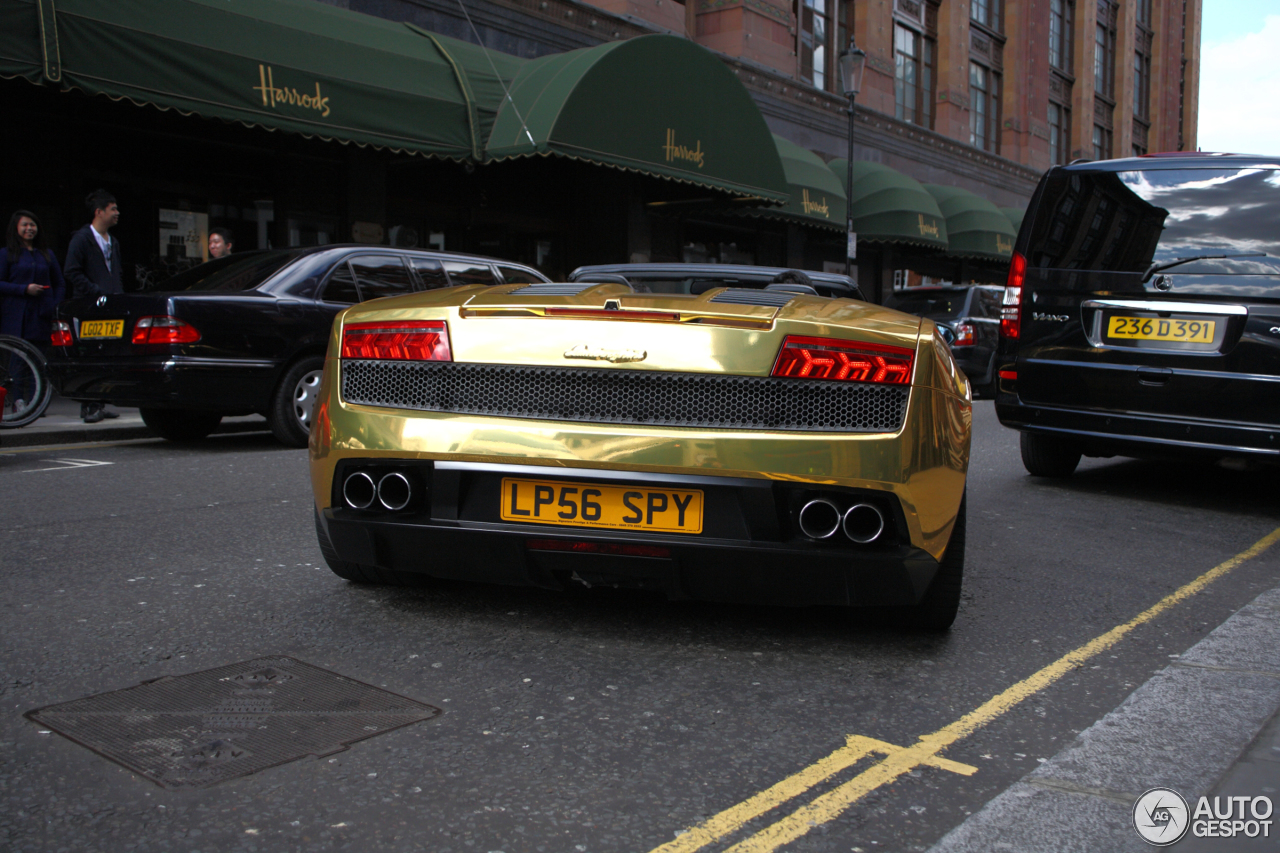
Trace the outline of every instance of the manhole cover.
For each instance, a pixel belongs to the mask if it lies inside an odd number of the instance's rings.
[[[326,755],[373,736],[439,715],[441,710],[288,657],[270,657],[149,682],[28,712],[26,717],[168,788],[202,787],[309,756]]]

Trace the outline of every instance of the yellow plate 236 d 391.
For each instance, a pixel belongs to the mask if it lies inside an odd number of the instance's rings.
[[[1214,342],[1216,322],[1209,319],[1160,318],[1112,315],[1109,319],[1106,333],[1108,338],[1196,343],[1210,343]]]
[[[499,516],[506,521],[654,532],[698,534],[702,532],[703,492],[699,490],[575,483],[503,478]]]

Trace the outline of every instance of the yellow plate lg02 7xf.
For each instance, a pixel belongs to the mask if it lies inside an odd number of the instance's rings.
[[[80,326],[80,339],[113,338],[123,337],[124,319],[116,320],[103,320],[83,321]]]
[[[580,484],[522,479],[502,479],[501,518],[505,521],[643,531],[697,534],[702,533],[703,492],[696,490],[663,489]]]

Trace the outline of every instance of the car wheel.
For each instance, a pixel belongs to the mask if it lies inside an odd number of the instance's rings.
[[[1082,455],[1080,446],[1072,442],[1053,436],[1021,431],[1020,438],[1021,455],[1026,471],[1035,476],[1053,478],[1065,478],[1071,476],[1078,465]]]
[[[411,586],[423,585],[427,578],[413,573],[398,572],[377,567],[341,560],[331,542],[320,519],[318,510],[313,510],[318,545],[325,562],[334,574],[345,580],[356,583],[376,585]]]
[[[318,397],[323,372],[324,360],[322,356],[306,356],[293,363],[285,373],[276,390],[268,415],[268,424],[277,439],[288,446],[301,448],[307,446],[312,420],[313,409]]]
[[[153,432],[169,441],[189,441],[205,438],[221,423],[222,415],[218,413],[172,409],[152,409],[144,408],[139,411],[144,424]]]
[[[921,601],[911,609],[906,620],[911,627],[929,631],[946,631],[952,626],[958,612],[961,594],[966,542],[966,499],[963,495],[946,551],[932,582]]]

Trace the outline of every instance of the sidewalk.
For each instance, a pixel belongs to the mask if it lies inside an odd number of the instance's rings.
[[[32,446],[157,438],[144,424],[137,409],[111,407],[121,415],[115,419],[107,419],[95,424],[85,424],[79,415],[80,403],[55,396],[43,417],[25,428],[0,430],[0,452],[7,448]],[[224,419],[214,434],[268,430],[265,419],[256,415]]]
[[[1191,853],[1241,853],[1280,848],[1280,587],[1263,593],[1135,691],[1118,708],[1081,733],[1056,756],[1009,788],[941,839],[930,853],[988,853],[992,851],[1082,851],[1149,851],[1156,848],[1141,839],[1133,825],[1133,808],[1139,796],[1153,787],[1168,787],[1181,794],[1193,814],[1199,797],[1231,796],[1269,797],[1274,809],[1269,837],[1207,838],[1189,832],[1169,849]]]

